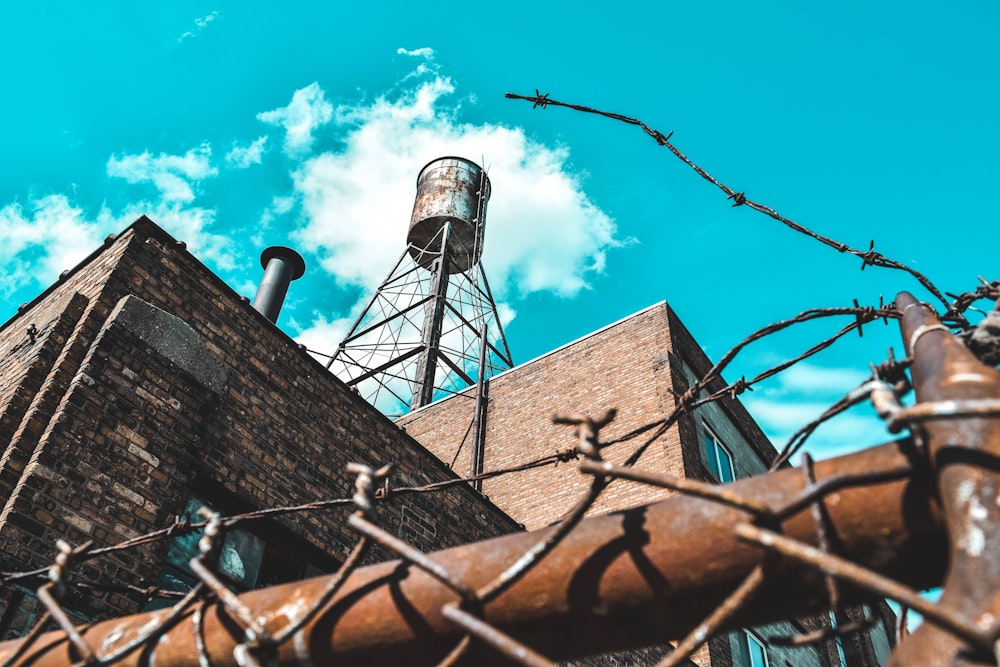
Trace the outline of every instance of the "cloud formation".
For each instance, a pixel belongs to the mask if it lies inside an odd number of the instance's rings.
[[[197,18],[194,20],[195,28],[184,32],[177,40],[180,43],[190,38],[196,37],[207,28],[207,26],[216,20],[219,16],[219,11],[216,10],[203,17]]]
[[[117,233],[143,215],[147,215],[177,238],[185,241],[201,260],[213,262],[220,271],[236,268],[231,238],[209,231],[216,215],[214,210],[190,206],[174,201],[138,201],[115,213],[103,206],[92,216],[62,193],[35,199],[27,206],[14,202],[0,208],[0,245],[5,251],[4,281],[0,285],[0,296],[5,297],[24,287],[34,284],[46,285],[56,280],[62,271],[72,268],[101,245],[102,239],[112,233]]]
[[[423,47],[411,50],[410,50],[401,47],[397,49],[397,54],[412,57],[418,57],[428,59],[433,59],[435,53],[434,49],[427,47]]]
[[[212,148],[208,141],[179,155],[161,153],[155,157],[147,151],[140,154],[112,155],[106,166],[107,176],[124,178],[130,184],[151,182],[158,191],[158,197],[134,201],[115,216],[103,208],[102,214],[114,220],[113,231],[118,231],[142,215],[146,215],[178,239],[183,240],[202,261],[210,262],[219,270],[230,270],[236,267],[236,253],[232,239],[228,236],[214,233],[210,230],[216,218],[216,211],[211,208],[191,205],[195,198],[195,186],[218,175],[218,169],[211,164]],[[263,148],[262,136],[243,151],[252,153],[256,144]]]
[[[869,377],[869,372],[858,368],[828,367],[806,362],[800,362],[767,381],[765,385],[741,400],[779,450],[797,430],[818,417],[836,401]],[[887,439],[888,435],[883,422],[878,418],[870,405],[861,404],[823,424],[807,442],[807,450],[821,458],[852,452]]]
[[[413,206],[416,176],[424,165],[438,157],[455,154],[479,162],[485,158],[493,191],[487,214],[484,263],[496,292],[508,298],[545,290],[569,298],[587,286],[588,277],[603,270],[606,250],[618,244],[614,222],[588,198],[579,179],[568,166],[568,151],[547,146],[529,139],[522,129],[496,124],[467,124],[458,120],[452,80],[435,73],[418,80],[394,97],[382,96],[371,102],[338,107],[333,122],[344,147],[339,152],[326,152],[306,159],[294,173],[295,192],[300,197],[304,223],[295,235],[303,248],[320,255],[322,267],[343,284],[360,285],[373,290],[404,249],[408,223]],[[309,96],[323,93],[316,87]]]
[[[103,208],[94,220],[87,219],[82,209],[73,205],[65,195],[55,194],[32,201],[28,207],[13,202],[0,209],[0,245],[5,251],[5,276],[0,293],[5,296],[32,282],[46,284],[55,280],[62,271],[73,267],[100,245],[101,238],[116,230],[117,221]]]
[[[150,182],[157,188],[163,201],[182,202],[194,201],[195,196],[192,185],[208,178],[216,176],[218,172],[211,164],[212,149],[208,143],[204,143],[189,150],[182,155],[172,155],[164,153],[154,156],[147,151],[140,154],[127,154],[120,157],[112,154],[106,165],[107,176],[124,178],[127,182],[132,184]]]
[[[239,169],[243,169],[262,162],[262,159],[268,137],[267,135],[263,135],[247,145],[243,146],[235,144],[231,150],[226,154],[224,159],[229,166]]]
[[[288,106],[257,114],[257,119],[265,123],[285,128],[284,151],[287,155],[294,157],[307,153],[311,149],[314,138],[314,131],[329,122],[333,117],[333,106],[326,100],[324,91],[320,88],[319,83],[315,82],[295,92]]]
[[[235,269],[242,263],[241,256],[230,234],[219,234],[211,231],[216,219],[216,210],[212,208],[189,206],[182,203],[162,200],[147,200],[130,204],[117,217],[119,222],[118,230],[129,224],[142,215],[146,215],[180,241],[184,241],[191,252],[204,262],[212,264],[214,269],[220,271],[229,271]]]
[[[5,251],[5,279],[0,287],[0,296],[6,297],[30,285],[52,283],[62,271],[73,267],[100,245],[103,238],[111,233],[117,233],[143,215],[147,215],[180,240],[184,240],[200,259],[213,263],[217,270],[235,269],[238,254],[230,237],[210,231],[217,215],[214,209],[192,205],[196,186],[219,173],[211,163],[212,148],[207,142],[178,155],[162,153],[154,155],[147,151],[138,154],[112,155],[104,165],[108,177],[123,179],[130,184],[152,184],[157,191],[155,197],[138,199],[116,212],[103,205],[94,213],[89,213],[66,194],[54,194],[29,200],[27,204],[12,202],[0,208],[0,245]]]

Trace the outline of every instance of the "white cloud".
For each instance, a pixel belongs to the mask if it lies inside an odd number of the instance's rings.
[[[263,122],[284,128],[286,132],[284,143],[284,153],[294,157],[307,153],[312,147],[314,130],[331,121],[333,117],[333,106],[325,99],[325,95],[318,83],[315,82],[294,92],[289,106],[257,114],[257,119]]]
[[[259,218],[254,232],[251,238],[252,243],[256,246],[262,247],[266,245],[264,232],[268,231],[276,221],[293,210],[298,200],[293,196],[274,196],[270,204],[263,209]]]
[[[780,450],[795,432],[818,417],[838,400],[855,388],[870,376],[870,372],[858,368],[844,367],[826,367],[811,363],[800,362],[769,380],[754,392],[744,396],[743,403],[775,445]],[[851,452],[891,439],[883,421],[879,418],[870,404],[862,403],[821,425],[807,441],[806,449],[817,458],[826,458]]]
[[[261,164],[263,155],[268,137],[267,135],[263,135],[246,146],[235,145],[225,156],[226,163],[232,167],[239,169],[244,169],[256,164]]]
[[[215,210],[187,205],[194,195],[187,179],[197,181],[215,174],[208,161],[210,149],[203,145],[181,156],[141,154],[110,158],[107,164],[108,176],[125,178],[130,183],[153,182],[160,191],[160,198],[133,203],[116,213],[103,206],[93,215],[89,215],[66,195],[55,194],[30,201],[27,206],[14,202],[0,208],[0,245],[5,251],[5,279],[0,287],[0,295],[7,296],[27,285],[52,283],[62,271],[72,268],[100,246],[102,239],[110,233],[117,233],[143,215],[147,215],[179,240],[183,240],[201,260],[213,262],[218,270],[233,269],[236,265],[231,238],[210,232],[215,216]]]
[[[435,50],[429,47],[425,47],[409,50],[401,47],[397,49],[397,54],[412,57],[417,57],[430,60],[434,58],[435,54]]]
[[[159,191],[162,199],[166,201],[189,202],[196,198],[191,185],[218,174],[217,169],[211,166],[211,146],[206,143],[191,149],[182,155],[173,155],[161,153],[155,157],[147,151],[140,154],[126,154],[120,158],[113,154],[107,162],[106,171],[109,176],[123,178],[130,183],[151,182]]]
[[[155,157],[147,151],[141,154],[126,154],[120,158],[112,154],[107,163],[107,174],[112,177],[120,177],[132,184],[150,182],[159,190],[159,198],[139,201],[128,205],[115,217],[117,229],[123,228],[142,215],[146,215],[176,238],[186,243],[189,249],[203,261],[213,263],[216,270],[231,270],[237,266],[234,243],[229,236],[216,234],[210,230],[215,221],[216,213],[214,209],[189,205],[196,198],[193,186],[218,175],[218,170],[211,165],[212,147],[206,142],[179,155],[161,153]],[[263,147],[263,142],[257,139],[251,147],[259,142]]]
[[[190,38],[197,37],[203,31],[213,22],[219,17],[219,11],[215,10],[206,16],[194,19],[195,28],[184,32],[177,40],[180,43]]]
[[[117,229],[118,225],[114,218],[103,208],[94,220],[87,219],[82,209],[73,205],[65,195],[55,194],[33,201],[27,210],[20,203],[12,203],[0,208],[0,246],[5,250],[5,278],[0,293],[8,294],[35,281],[44,284],[53,282],[62,271],[73,267],[99,246],[102,238]]]
[[[228,271],[237,268],[241,262],[232,239],[229,235],[217,234],[210,230],[215,221],[216,213],[214,209],[198,207],[188,207],[176,201],[144,201],[127,206],[118,217],[120,228],[129,224],[142,215],[146,215],[178,240],[186,243],[188,248],[199,260],[213,264],[215,270]]]
[[[335,348],[337,344],[346,337],[355,319],[351,316],[329,319],[321,315],[316,315],[310,324],[300,334],[295,337],[296,342],[304,345],[309,349],[328,353]],[[316,358],[325,364],[329,358],[317,356]]]
[[[262,212],[258,222],[258,229],[264,230],[270,227],[273,222],[281,216],[285,215],[292,211],[297,201],[294,196],[275,196],[266,208]]]
[[[492,184],[486,227],[484,263],[497,294],[510,297],[543,290],[570,297],[586,287],[588,276],[603,270],[606,249],[617,245],[614,222],[588,198],[579,179],[568,167],[568,152],[529,140],[522,129],[490,124],[473,125],[461,123],[444,99],[455,91],[450,79],[433,74],[392,99],[382,96],[370,103],[338,108],[334,122],[342,133],[343,149],[339,152],[327,152],[306,160],[294,174],[295,189],[301,200],[305,223],[296,234],[302,248],[320,254],[322,267],[341,282],[374,289],[405,247],[406,231],[414,200],[416,175],[429,160],[446,155],[464,156],[479,162],[485,155]]]
[[[208,231],[216,214],[210,209],[186,207],[177,202],[141,202],[130,205],[116,214],[104,206],[91,218],[65,195],[55,194],[32,201],[29,208],[13,202],[0,209],[0,246],[5,249],[5,279],[0,287],[0,294],[5,295],[32,284],[48,284],[56,280],[60,273],[75,266],[101,245],[102,239],[111,233],[117,233],[142,215],[147,215],[179,240],[183,240],[200,259],[213,262],[220,270],[232,269],[235,265],[230,238]]]
[[[195,19],[196,26],[200,28],[204,28],[218,17],[219,11],[215,10],[208,15],[201,18]]]

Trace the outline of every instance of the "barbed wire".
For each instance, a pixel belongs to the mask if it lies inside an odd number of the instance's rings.
[[[744,192],[739,192],[719,181],[689,158],[670,141],[673,131],[665,135],[638,119],[581,105],[562,102],[550,98],[548,94],[540,94],[536,88],[535,96],[527,96],[506,92],[507,99],[517,99],[533,102],[533,108],[563,107],[590,114],[594,114],[639,127],[660,145],[665,147],[702,177],[722,191],[732,203],[733,207],[746,206],[782,223],[788,227],[842,253],[854,255],[862,260],[861,270],[870,265],[904,271],[912,276],[944,305],[946,312],[942,319],[951,319],[964,329],[969,326],[962,314],[926,276],[905,264],[887,257],[876,251],[874,239],[870,242],[868,250],[853,248],[847,244],[817,233],[790,219],[779,214],[775,209],[749,199]]]

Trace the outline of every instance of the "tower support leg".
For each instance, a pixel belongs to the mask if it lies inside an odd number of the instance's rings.
[[[434,384],[449,280],[447,247],[451,229],[450,221],[443,229],[441,236],[440,256],[433,265],[433,273],[431,285],[432,300],[427,303],[421,338],[423,350],[418,361],[416,379],[410,409],[416,409],[433,401]]]

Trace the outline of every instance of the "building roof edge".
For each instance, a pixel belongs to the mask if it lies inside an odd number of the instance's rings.
[[[531,364],[563,351],[588,339],[657,308],[664,307],[670,312],[670,307],[665,299],[660,301],[597,329],[524,362],[490,377],[491,381],[518,371]],[[475,391],[477,386],[473,385],[464,389],[442,397],[428,404],[402,415],[397,419],[403,419],[419,413],[426,408],[430,407],[456,396]]]

